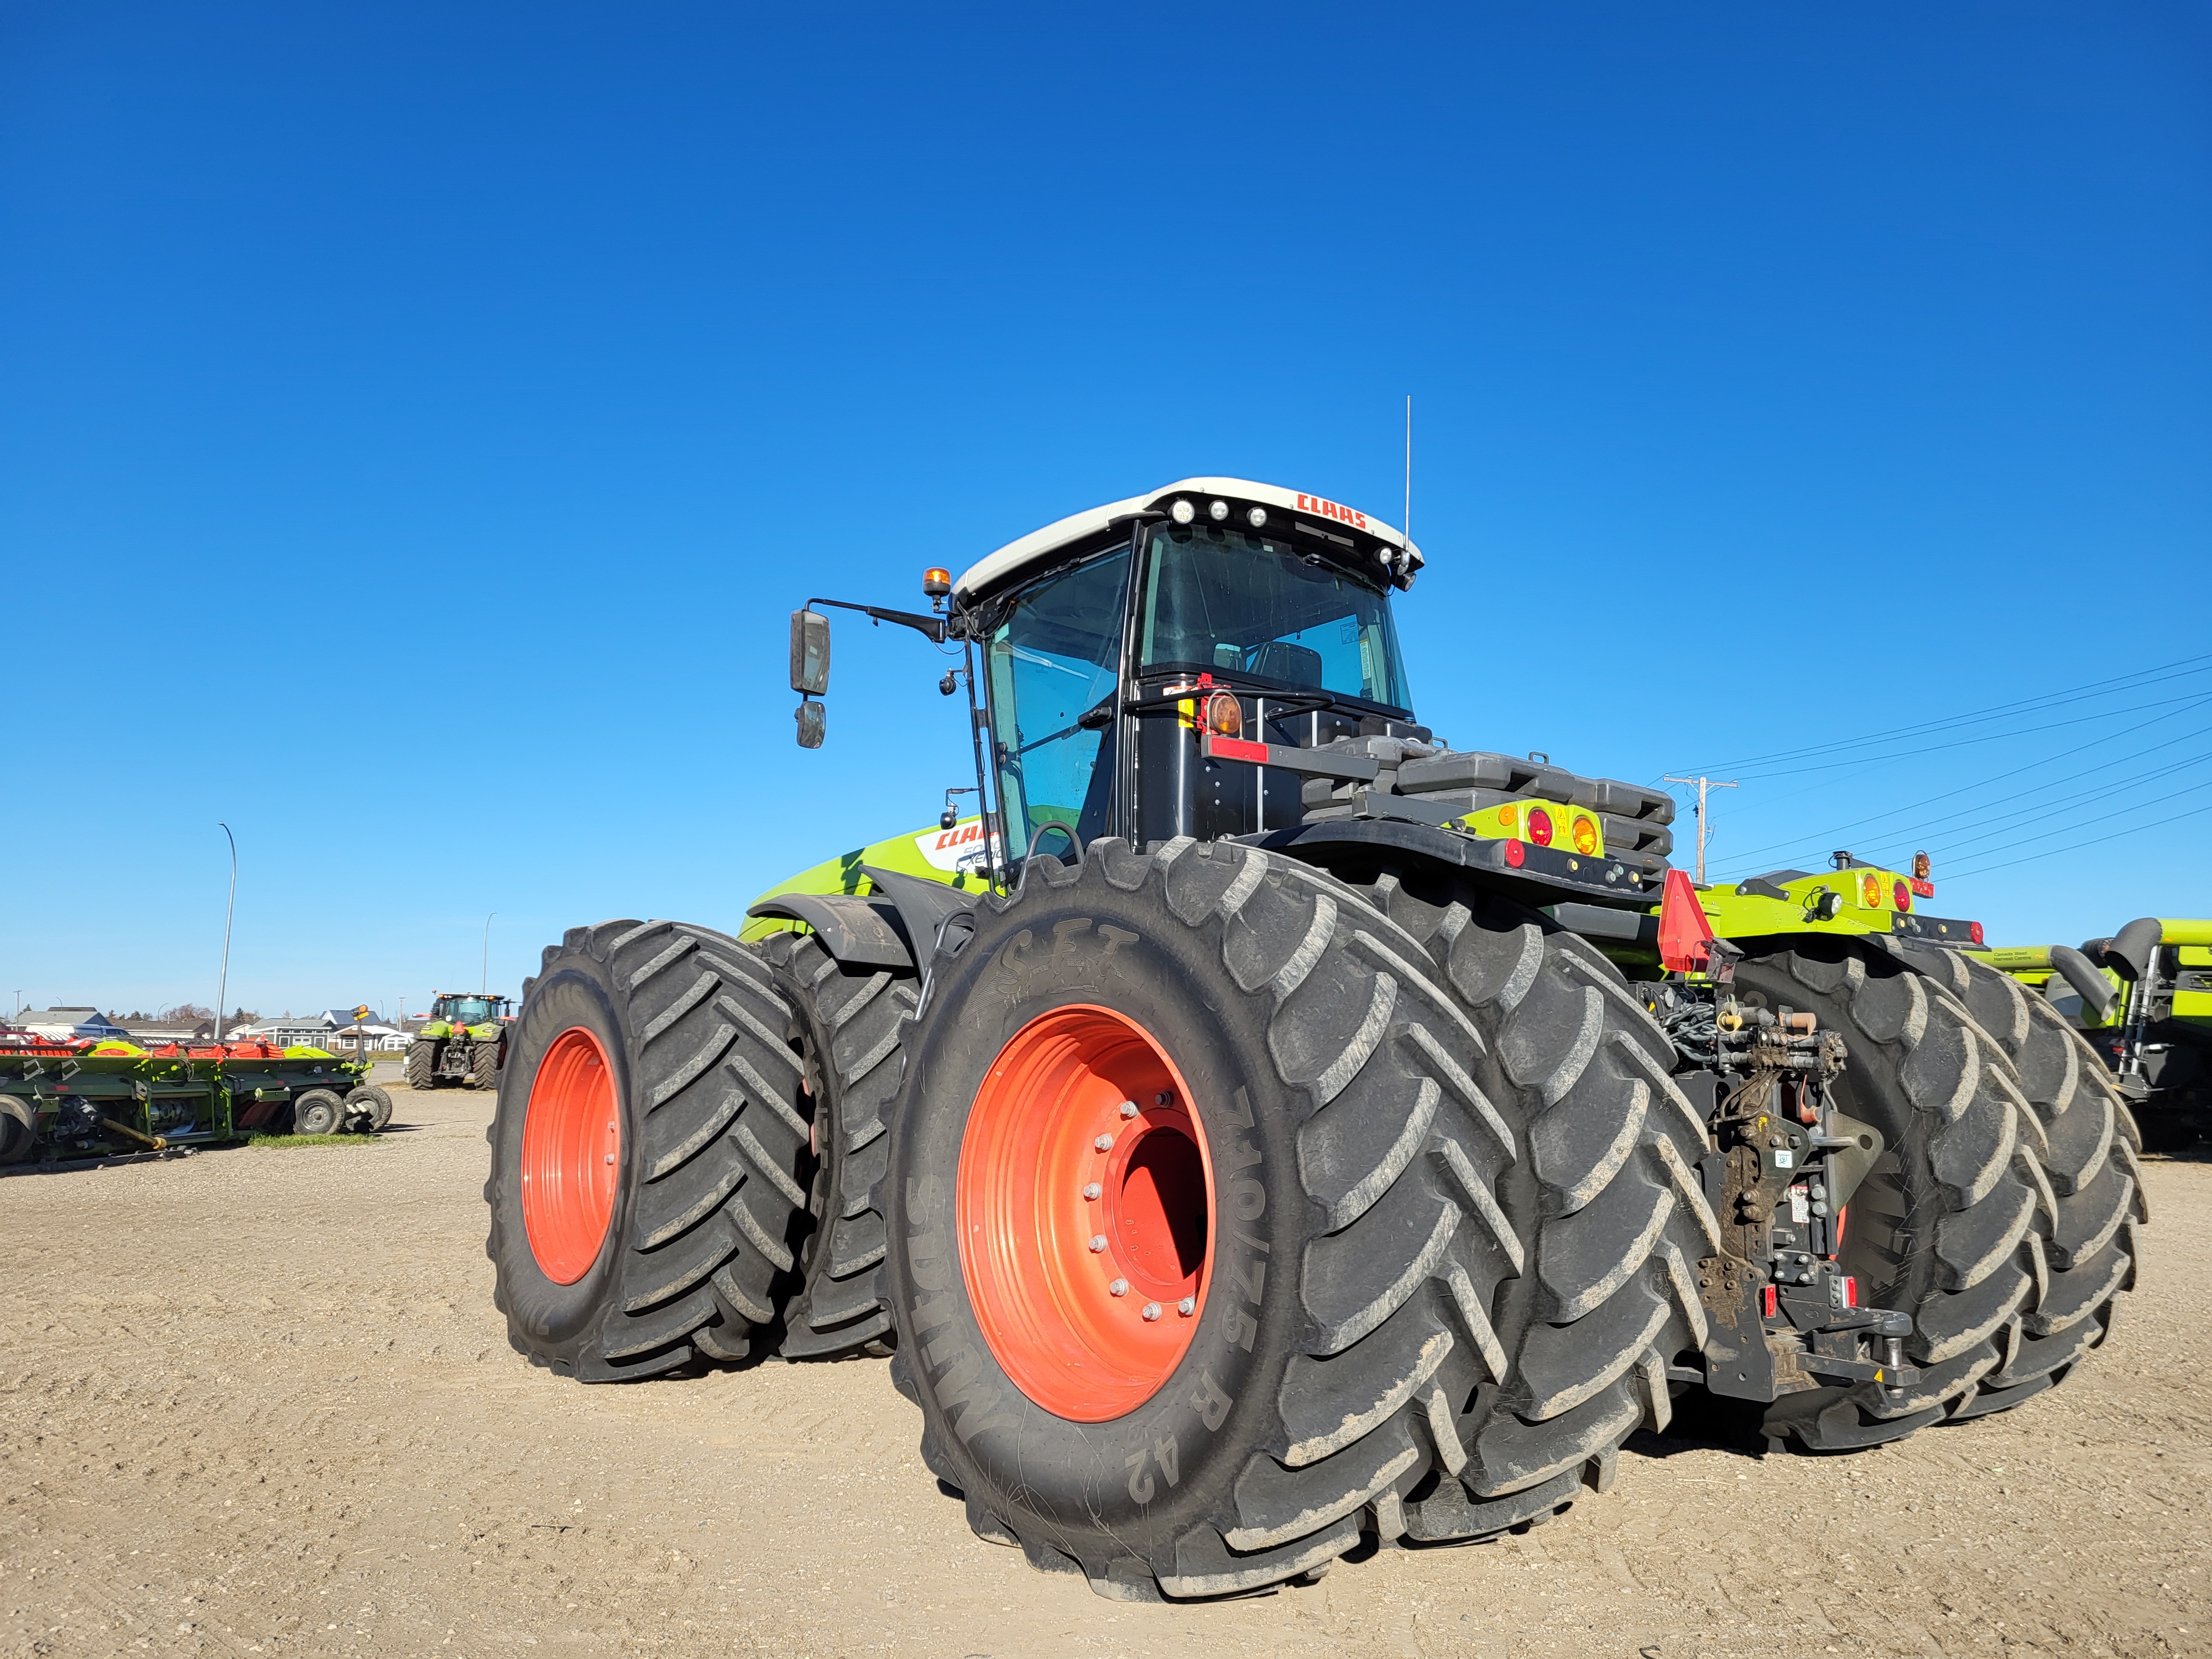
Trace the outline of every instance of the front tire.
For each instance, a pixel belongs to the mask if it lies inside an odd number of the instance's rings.
[[[791,1243],[803,1232],[807,1132],[797,1058],[782,1039],[790,1014],[757,956],[734,939],[686,924],[619,921],[571,931],[524,990],[491,1127],[490,1231],[487,1246],[512,1345],[534,1362],[592,1382],[650,1376],[699,1358],[732,1362],[749,1355],[756,1330],[771,1323],[793,1263]]]
[[[1356,1544],[1364,1526],[1401,1534],[1406,1496],[1469,1463],[1458,1413],[1509,1369],[1494,1321],[1534,1221],[1534,1194],[1498,1060],[1430,971],[1419,945],[1352,889],[1312,868],[1237,844],[1170,842],[1147,856],[1102,839],[1073,870],[1032,859],[1020,892],[982,908],[972,943],[937,960],[892,1137],[891,1188],[901,1198],[887,1259],[899,1340],[893,1376],[922,1407],[924,1461],[966,1499],[972,1528],[1117,1600],[1222,1596],[1318,1572]]]

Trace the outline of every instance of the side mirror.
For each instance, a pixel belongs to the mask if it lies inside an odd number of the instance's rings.
[[[830,635],[828,617],[808,609],[792,613],[790,632],[790,689],[805,697],[817,697],[826,693],[830,662]],[[816,726],[819,729],[818,710]]]
[[[810,698],[802,701],[795,713],[798,744],[803,748],[811,750],[821,748],[823,742],[826,725],[824,705]]]

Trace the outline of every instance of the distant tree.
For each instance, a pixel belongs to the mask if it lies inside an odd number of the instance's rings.
[[[183,1002],[164,1010],[157,1016],[161,1021],[166,1023],[185,1024],[204,1020],[212,1020],[215,1012],[210,1008],[191,1002]]]
[[[232,1017],[231,1024],[234,1025],[240,1024],[254,1024],[259,1023],[260,1018],[258,1012],[243,1010],[242,1006],[236,1010]]]

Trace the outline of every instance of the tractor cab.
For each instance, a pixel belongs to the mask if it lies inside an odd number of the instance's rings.
[[[436,994],[434,1001],[429,1020],[459,1030],[489,1024],[507,1017],[511,1000],[473,994]]]
[[[1574,776],[1547,758],[1446,750],[1415,718],[1391,602],[1414,582],[1424,556],[1399,530],[1332,500],[1252,481],[1195,477],[1056,521],[995,551],[955,580],[943,569],[927,573],[927,615],[816,598],[792,616],[791,678],[802,746],[823,742],[830,657],[829,606],[907,626],[964,655],[938,684],[948,696],[967,685],[975,750],[975,787],[950,789],[938,830],[876,844],[800,874],[764,896],[751,915],[765,928],[806,921],[781,901],[799,893],[854,892],[878,871],[1001,886],[1039,854],[1070,862],[1093,841],[1116,837],[1137,847],[1241,838],[1324,864],[1356,880],[1418,843],[1422,856],[1476,870],[1529,902],[1641,908],[1656,902],[1670,846],[1671,798],[1638,785]],[[975,793],[981,811],[963,819],[952,802]]]
[[[1332,501],[1241,481],[1194,478],[1153,500],[1099,508],[1100,525],[1066,520],[985,560],[952,586],[955,616],[966,618],[985,665],[989,765],[1015,858],[1034,850],[1069,857],[1077,845],[1111,834],[1146,845],[1186,835],[1209,840],[1297,826],[1304,812],[1297,773],[1202,757],[1194,739],[1202,732],[1311,749],[1362,733],[1429,737],[1413,719],[1389,603],[1391,589],[1409,584],[1420,557],[1397,533]]]

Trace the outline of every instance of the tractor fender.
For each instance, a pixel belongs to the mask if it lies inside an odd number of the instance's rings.
[[[2087,1024],[2103,1024],[2116,996],[2112,984],[2085,954],[2072,948],[2062,945],[2051,947],[2050,955],[2051,966],[2081,998],[2085,1011],[2091,1017]]]
[[[957,890],[941,881],[927,879],[872,866],[861,866],[882,898],[887,898],[895,906],[907,939],[914,947],[919,965],[925,966],[939,951],[957,954],[973,933],[979,892]]]
[[[896,905],[881,899],[854,896],[787,893],[758,902],[747,911],[748,916],[800,921],[821,939],[824,946],[837,961],[848,965],[912,970],[915,963]]]

